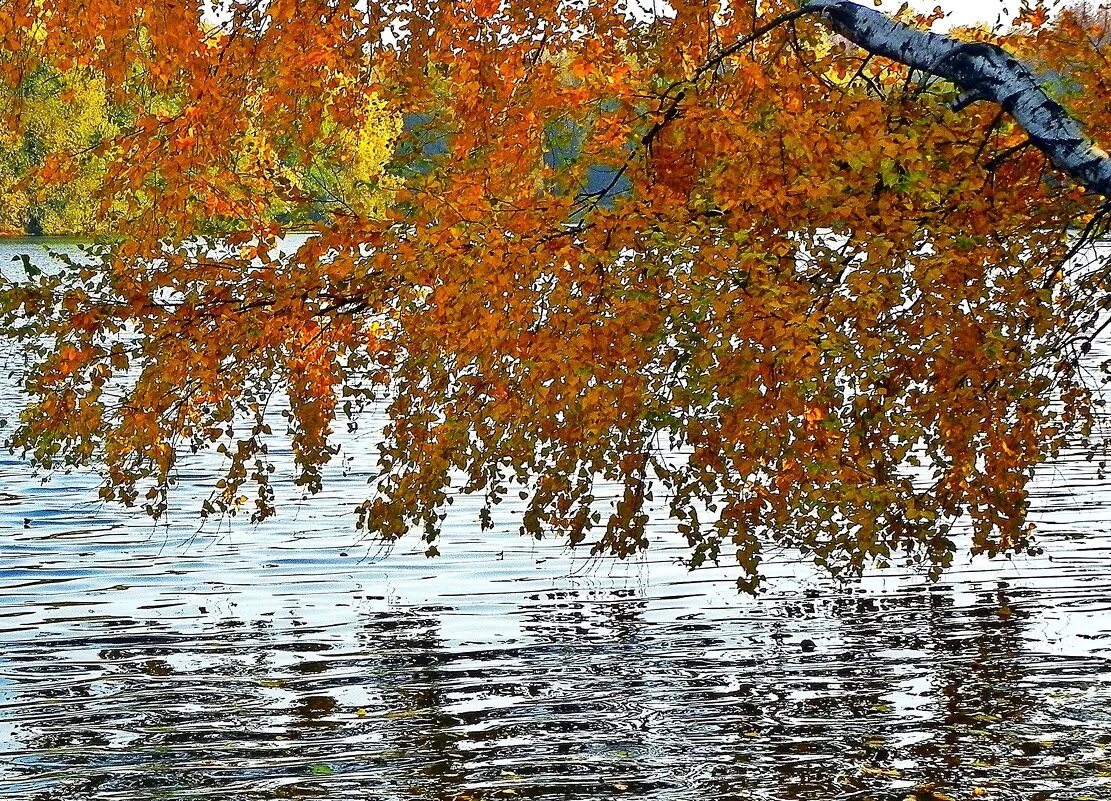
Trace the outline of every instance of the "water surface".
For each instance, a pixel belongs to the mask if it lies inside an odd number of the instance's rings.
[[[1009,561],[963,560],[936,586],[899,568],[875,572],[860,586],[840,587],[782,554],[771,560],[768,592],[755,599],[737,595],[729,568],[686,571],[674,563],[683,548],[667,520],[656,518],[649,555],[622,564],[519,538],[512,508],[501,508],[493,532],[479,532],[475,503],[457,499],[445,530],[441,558],[429,561],[404,542],[386,555],[354,531],[352,510],[365,494],[377,424],[371,420],[347,440],[321,496],[301,501],[287,474],[276,490],[286,501],[279,519],[257,527],[236,519],[199,528],[195,512],[209,488],[210,463],[185,463],[169,520],[156,525],[138,514],[96,502],[96,475],[80,471],[45,482],[14,456],[0,458],[0,796],[24,799],[385,799],[606,798],[902,801],[922,784],[957,799],[1105,799],[1111,797],[1111,546],[1108,486],[1079,452],[1067,454],[1039,474],[1033,508],[1046,554]],[[11,416],[20,399],[8,386],[0,399],[0,416]],[[0,244],[0,266],[21,250],[25,243]]]

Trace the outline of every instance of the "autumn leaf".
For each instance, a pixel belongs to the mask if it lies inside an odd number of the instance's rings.
[[[488,18],[494,15],[498,11],[500,4],[500,0],[472,0],[475,14],[481,18]]]

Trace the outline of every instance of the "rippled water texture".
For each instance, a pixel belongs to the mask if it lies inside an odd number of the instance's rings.
[[[902,800],[923,783],[956,799],[1111,799],[1111,555],[1107,487],[1078,453],[1045,468],[1039,478],[1034,509],[1047,555],[1006,562],[963,561],[937,586],[896,570],[878,571],[859,587],[840,588],[781,557],[762,598],[737,597],[728,568],[687,572],[674,565],[679,543],[665,520],[658,521],[649,557],[626,563],[593,560],[519,538],[509,510],[493,532],[479,533],[473,506],[456,502],[438,559],[429,561],[403,544],[386,556],[358,539],[351,509],[363,497],[375,426],[345,442],[346,466],[336,463],[322,496],[286,505],[279,520],[256,528],[238,520],[198,530],[193,512],[207,489],[205,464],[183,470],[179,507],[163,525],[95,501],[95,475],[74,472],[44,483],[13,457],[0,464],[0,796],[24,799],[441,799],[645,797],[657,799]],[[0,265],[28,246],[0,243]],[[9,390],[0,400],[1,414],[10,415],[19,401]]]

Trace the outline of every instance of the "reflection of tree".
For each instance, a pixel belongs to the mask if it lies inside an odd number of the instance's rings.
[[[652,711],[660,700],[660,688],[654,676],[657,666],[644,660],[653,647],[642,616],[648,604],[632,589],[608,592],[569,590],[534,595],[534,603],[520,609],[522,631],[537,644],[526,651],[529,665],[544,682],[538,698],[524,710],[535,720],[521,719],[517,727],[523,732],[531,728],[533,757],[529,766],[531,782],[550,792],[572,794],[595,782],[601,782],[601,792],[620,784],[635,792],[650,784],[644,759],[657,724]]]
[[[335,700],[311,686],[272,678],[284,671],[282,652],[332,648],[328,643],[311,642],[312,632],[298,632],[302,638],[289,643],[261,622],[250,625],[229,617],[207,634],[184,637],[153,621],[114,620],[81,636],[30,640],[3,655],[9,670],[19,677],[16,697],[21,703],[13,729],[20,746],[17,768],[26,780],[25,798],[76,801],[103,793],[119,795],[228,789],[248,779],[256,789],[252,797],[269,797],[265,788],[278,785],[292,771],[302,773],[299,757],[311,758],[313,748],[304,749],[300,727],[320,725]],[[279,724],[284,718],[294,721],[286,731]]]
[[[399,787],[407,787],[427,798],[486,797],[511,786],[518,793],[552,792],[572,795],[581,791],[588,776],[603,775],[619,786],[625,774],[643,774],[633,760],[644,732],[629,720],[646,718],[646,706],[629,700],[644,683],[643,651],[637,635],[645,602],[624,597],[584,603],[571,591],[519,610],[527,643],[448,650],[440,639],[438,615],[450,610],[392,611],[365,618],[358,638],[383,702],[374,714],[387,718],[383,726],[388,757],[381,765]]]
[[[741,788],[756,788],[777,798],[817,801],[845,794],[887,792],[904,798],[906,781],[959,791],[985,781],[983,766],[1025,768],[1041,778],[1043,774],[1028,759],[1034,748],[1016,758],[1014,748],[1031,713],[1039,708],[1042,700],[1029,692],[1022,634],[1027,614],[1013,604],[1003,591],[985,594],[973,609],[956,609],[949,589],[937,586],[929,592],[878,598],[840,595],[783,602],[777,611],[812,628],[814,619],[828,619],[828,633],[814,650],[801,647],[798,636],[785,636],[782,620],[765,627],[771,637],[748,660],[738,655],[725,666],[708,656],[687,659],[684,667],[720,681],[712,716],[691,715],[685,733],[693,742],[711,738],[727,751],[714,770],[711,794],[737,798]]]
[[[466,715],[452,715],[445,709],[459,693],[466,675],[456,670],[453,662],[463,656],[447,650],[441,638],[439,615],[453,611],[446,607],[419,609],[398,608],[364,616],[357,637],[364,676],[371,677],[383,703],[371,713],[384,721],[378,724],[386,743],[379,769],[390,778],[390,786],[408,789],[424,798],[453,799],[465,777],[465,753],[459,745],[467,737],[462,727],[467,725]]]
[[[941,787],[961,787],[976,778],[983,780],[998,773],[998,768],[1013,762],[1015,742],[1022,739],[1025,721],[1043,702],[1031,692],[1026,666],[1030,658],[1023,638],[1030,613],[1016,607],[1004,582],[999,582],[996,590],[981,592],[978,605],[965,609],[956,609],[950,596],[941,592],[931,593],[930,631],[933,654],[931,683],[940,706],[939,717],[932,722],[933,736],[915,747],[913,755],[929,768],[926,780]],[[1012,774],[1010,784],[1018,779]]]
[[[712,794],[726,798],[747,798],[743,790],[780,799],[828,799],[852,790],[850,772],[859,763],[869,764],[886,758],[873,738],[873,718],[886,706],[898,683],[898,675],[883,669],[884,661],[879,652],[893,645],[878,629],[884,613],[868,598],[834,596],[830,598],[807,597],[765,605],[757,619],[747,621],[737,633],[756,640],[755,647],[733,652],[724,664],[708,658],[701,667],[705,675],[717,677],[719,683],[712,715],[693,720],[691,737],[709,736],[726,745],[712,772]],[[813,632],[815,620],[825,620],[828,635],[818,645],[796,633],[795,628]]]
[[[20,752],[14,762],[21,797],[42,800],[210,793],[229,799],[269,799],[316,792],[347,799],[352,782],[374,781],[374,798],[497,799],[509,787],[519,795],[589,799],[669,792],[710,798],[821,801],[844,796],[901,800],[914,784],[931,784],[950,795],[993,782],[1004,793],[1026,793],[1071,780],[1073,770],[1094,782],[1094,761],[1061,757],[1077,737],[1052,747],[1040,743],[1053,708],[1041,683],[1051,677],[1026,646],[1030,620],[1017,594],[1003,585],[964,605],[948,587],[881,597],[846,594],[767,602],[747,617],[710,612],[651,622],[648,602],[634,593],[555,591],[535,595],[508,609],[520,618],[520,641],[452,646],[441,627],[453,608],[397,608],[361,614],[353,640],[307,626],[284,631],[232,619],[193,635],[122,619],[82,637],[27,640],[3,656]],[[1065,674],[1055,686],[1093,687],[1075,674]],[[816,640],[815,648],[801,647],[805,632]]]

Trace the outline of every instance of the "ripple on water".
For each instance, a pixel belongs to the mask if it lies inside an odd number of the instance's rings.
[[[681,549],[665,520],[655,522],[650,554],[623,564],[582,558],[554,544],[519,539],[509,510],[492,533],[475,529],[476,510],[463,499],[454,505],[440,560],[430,561],[400,545],[387,556],[359,538],[350,525],[374,442],[362,435],[345,444],[350,469],[334,468],[325,495],[287,507],[281,519],[256,528],[235,520],[198,530],[192,511],[207,492],[205,461],[185,466],[169,524],[157,524],[96,501],[96,476],[78,471],[44,484],[17,460],[0,460],[0,796],[25,799],[143,799],[418,798],[443,799],[648,797],[661,799],[902,800],[920,783],[965,800],[976,787],[1005,800],[1111,798],[1111,618],[1107,485],[1080,453],[1069,453],[1042,471],[1032,499],[1046,550],[1041,556],[998,562],[966,561],[933,587],[900,570],[879,571],[858,587],[839,587],[780,556],[769,562],[769,590],[756,600],[736,596],[728,567],[687,573],[674,563]],[[0,414],[8,415],[19,399],[5,389]],[[293,501],[298,491],[288,480],[277,488]]]

